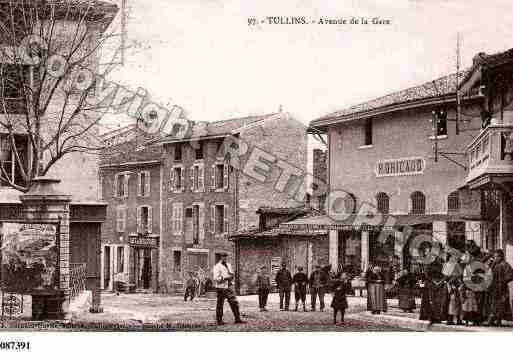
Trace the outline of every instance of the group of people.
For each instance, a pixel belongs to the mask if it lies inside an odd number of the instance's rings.
[[[412,311],[415,307],[416,286],[420,288],[421,295],[420,320],[427,320],[433,323],[439,323],[443,321],[450,325],[455,324],[500,326],[504,320],[512,321],[512,314],[509,290],[509,284],[513,279],[513,269],[505,260],[503,251],[499,249],[492,255],[481,254],[480,252],[467,253],[462,260],[449,259],[446,263],[433,263],[425,273],[414,274],[404,270],[399,274],[397,281],[399,288],[399,307],[405,311]]]
[[[295,307],[294,311],[299,311],[300,304],[306,313],[306,300],[307,292],[310,291],[311,307],[311,311],[316,311],[317,307],[317,298],[319,301],[319,307],[320,311],[324,311],[325,307],[324,299],[327,292],[333,292],[333,297],[331,305],[334,311],[334,323],[336,323],[337,314],[341,313],[341,321],[344,322],[345,309],[348,307],[346,295],[350,292],[351,287],[348,275],[345,273],[334,274],[327,268],[323,268],[319,265],[316,265],[314,270],[308,277],[301,266],[297,266],[297,271],[293,276],[284,262],[274,278],[279,294],[279,305],[280,311],[289,311],[291,292],[294,291]],[[271,287],[271,279],[266,266],[262,266],[257,272],[255,283],[258,293],[259,305],[260,311],[267,311],[267,300]]]

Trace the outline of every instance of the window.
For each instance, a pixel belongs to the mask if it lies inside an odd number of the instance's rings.
[[[411,201],[411,214],[415,214],[419,215],[421,214],[425,214],[425,197],[423,193],[418,191],[412,193],[410,197]]]
[[[32,86],[31,76],[32,70],[30,66],[26,65],[22,66],[13,64],[0,64],[0,91],[3,91],[0,95],[4,100],[5,108],[1,109],[9,114],[21,114],[26,112],[24,97],[23,86]]]
[[[176,166],[178,167],[174,167],[171,169],[170,178],[170,191],[179,192],[183,191],[184,187],[184,171],[182,167],[180,166]]]
[[[128,198],[128,185],[129,175],[125,173],[120,173],[115,176],[115,181],[114,185],[115,189],[115,197],[122,198]]]
[[[212,166],[211,181],[211,186],[212,190],[227,190],[229,186],[228,165],[226,164],[219,163]]]
[[[116,209],[116,231],[120,233],[125,231],[126,223],[126,207],[122,206],[118,206]]]
[[[433,129],[436,136],[446,136],[447,134],[447,111],[444,109],[440,108],[433,111],[434,122],[435,120],[434,127]]]
[[[220,158],[224,158],[224,148],[223,143],[224,145],[224,141],[222,138],[221,140],[217,140],[215,143],[216,147],[216,157]]]
[[[222,234],[228,232],[228,206],[220,204],[222,205],[213,205],[212,208],[211,216],[212,230],[214,234]]]
[[[151,233],[152,231],[152,208],[149,206],[140,206],[137,210],[137,228],[138,228],[137,232],[140,233],[146,234],[147,233]]]
[[[382,214],[388,214],[389,212],[389,198],[387,194],[382,192],[381,192],[376,195],[377,207],[378,212]]]
[[[195,148],[195,158],[196,160],[200,160],[204,158],[204,153],[203,142],[201,141],[196,142],[197,148]]]
[[[178,250],[174,250],[173,253],[173,271],[176,272],[181,272],[181,251]]]
[[[174,148],[174,161],[181,162],[182,160],[182,145],[181,143],[177,143]]]
[[[183,226],[183,204],[181,203],[172,203],[171,206],[171,226],[172,232],[174,235],[178,235],[182,234]]]
[[[124,271],[124,247],[119,246],[118,248],[117,246],[117,273],[123,273]]]
[[[364,145],[372,145],[373,130],[372,125],[372,120],[370,119],[368,120],[366,120],[364,127]]]
[[[448,202],[448,210],[451,211],[458,211],[460,206],[459,199],[459,194],[456,190],[455,192],[450,193],[447,200]]]
[[[198,205],[193,205],[192,208],[192,218],[193,238],[193,244],[199,244],[200,222],[199,224],[200,210],[200,206]]]
[[[150,175],[149,171],[143,171],[139,173],[138,178],[138,195],[144,197],[145,197],[149,196],[150,192]]]

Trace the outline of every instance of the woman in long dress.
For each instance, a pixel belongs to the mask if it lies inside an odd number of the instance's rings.
[[[387,311],[387,308],[385,296],[385,282],[379,266],[375,266],[371,272],[368,272],[366,280],[367,280],[368,294],[368,308],[372,314],[379,314],[383,312]]]

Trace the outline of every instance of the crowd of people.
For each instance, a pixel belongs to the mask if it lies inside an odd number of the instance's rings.
[[[461,259],[450,255],[446,262],[435,261],[420,271],[410,271],[406,269],[398,272],[393,283],[398,300],[399,308],[406,312],[413,312],[416,308],[415,297],[420,297],[420,319],[433,323],[464,324],[499,326],[505,321],[513,321],[509,291],[509,283],[513,281],[513,269],[505,260],[504,252],[500,249],[491,254],[482,253],[478,250],[466,251]],[[351,276],[341,268],[335,274],[329,265],[323,268],[317,264],[309,277],[302,267],[297,267],[293,276],[284,261],[272,280],[267,266],[260,267],[257,271],[254,282],[258,295],[258,305],[261,312],[267,311],[267,300],[274,281],[279,295],[279,311],[290,311],[291,293],[294,292],[294,311],[300,310],[307,311],[306,300],[308,292],[310,296],[310,311],[316,311],[318,302],[320,311],[325,311],[325,293],[332,292],[333,323],[337,323],[338,313],[344,323],[345,312],[348,307],[347,295],[352,293]],[[213,275],[213,284],[217,292],[216,320],[219,325],[224,324],[222,320],[224,301],[228,301],[237,323],[242,323],[239,306],[233,287],[234,273],[224,255],[214,268]],[[387,277],[380,267],[371,265],[364,276],[367,293],[367,310],[374,314],[379,314],[387,311],[387,295],[390,290]],[[198,280],[192,273],[186,285],[185,301],[189,297],[193,298],[198,284]]]

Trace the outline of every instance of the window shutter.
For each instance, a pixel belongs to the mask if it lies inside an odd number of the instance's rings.
[[[118,193],[118,179],[119,175],[117,173],[114,177],[114,192],[113,197],[117,197]]]
[[[147,229],[148,233],[152,233],[152,208],[150,205],[148,208],[148,225]]]
[[[127,198],[128,198],[129,195],[128,190],[129,178],[129,174],[125,174],[124,176],[124,180],[123,184],[124,188],[124,197]]]
[[[189,169],[189,175],[190,187],[190,191],[193,192],[194,190],[194,182],[195,166],[194,166]]]
[[[224,231],[225,233],[229,233],[229,215],[228,206],[226,205],[224,205]]]
[[[185,189],[185,175],[186,169],[184,168],[182,168],[181,175],[181,186],[179,190],[182,191],[186,190]]]
[[[204,224],[205,220],[205,207],[204,203],[200,203],[198,207],[199,212],[198,215],[198,223],[199,229],[198,227],[199,237],[199,242],[201,246],[204,242],[205,232]]]
[[[198,191],[204,192],[204,165],[202,164],[201,163],[198,167]]]
[[[227,191],[229,187],[229,165],[226,163],[225,162],[223,169],[223,187],[225,191]]]
[[[142,182],[141,184],[142,178],[142,173],[140,172],[138,173],[137,182],[137,196],[141,196],[142,194],[142,190],[141,192],[142,186]]]
[[[150,173],[148,170],[146,173],[145,191],[145,196],[149,196],[150,194],[151,186],[151,182]]]
[[[167,190],[172,191],[174,190],[174,184],[175,186],[174,179],[174,168],[171,168],[170,173],[169,185],[169,189]]]
[[[141,207],[137,207],[136,217],[137,233],[141,233],[142,232],[141,225]]]
[[[215,205],[211,205],[211,231],[214,235],[215,233]]]
[[[213,165],[211,167],[211,185],[210,187],[211,191],[215,191],[216,185],[215,181],[216,179],[216,167],[217,166]]]

